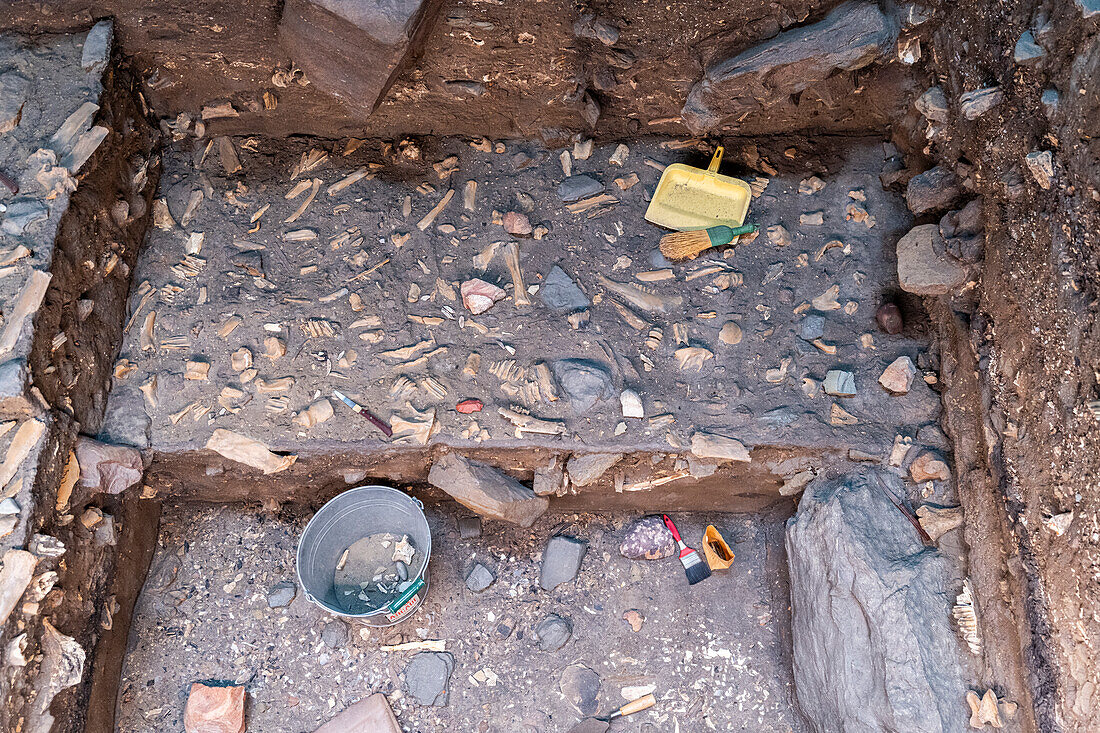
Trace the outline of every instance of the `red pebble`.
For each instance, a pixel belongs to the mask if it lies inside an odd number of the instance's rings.
[[[483,409],[483,404],[480,400],[474,399],[468,399],[458,403],[456,406],[456,410],[460,413],[467,414],[479,412]]]

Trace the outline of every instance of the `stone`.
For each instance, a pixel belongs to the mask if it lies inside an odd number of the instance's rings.
[[[998,105],[1003,101],[1004,95],[999,86],[992,86],[965,93],[959,98],[960,109],[965,119],[973,121]]]
[[[1076,7],[1084,19],[1089,19],[1098,15],[1100,15],[1100,0],[1075,0]]]
[[[533,229],[529,219],[525,214],[513,211],[509,211],[502,216],[504,229],[509,233],[518,236],[526,236],[531,234]]]
[[[925,117],[933,122],[946,123],[949,119],[949,110],[947,100],[942,87],[934,86],[922,94],[915,102],[916,109]]]
[[[1038,64],[1045,54],[1044,49],[1038,45],[1032,32],[1029,30],[1022,33],[1015,45],[1014,50],[1014,61],[1018,64],[1029,66],[1033,66]]]
[[[591,304],[588,298],[576,284],[559,266],[555,265],[544,279],[539,289],[538,294],[543,303],[549,308],[562,313],[586,309]]]
[[[351,705],[317,729],[314,733],[402,733],[402,729],[393,713],[385,694],[379,692]]]
[[[19,515],[21,508],[14,498],[6,497],[0,501],[0,516],[6,516]]]
[[[793,95],[825,82],[829,77],[842,78],[845,74],[871,65],[885,56],[893,44],[897,30],[877,6],[870,2],[846,2],[834,8],[819,21],[788,30],[731,58],[723,58],[708,66],[701,81],[693,87],[681,113],[683,121],[693,134],[701,134],[721,126],[736,127],[746,115],[777,105]]]
[[[698,458],[708,458],[744,462],[751,462],[751,457],[749,451],[741,441],[721,435],[709,432],[697,431],[691,436],[691,453]]]
[[[649,516],[635,521],[628,529],[619,547],[620,555],[632,560],[654,560],[672,556],[677,553],[678,547],[670,531],[659,516]]]
[[[321,635],[322,642],[329,648],[340,649],[346,645],[349,639],[349,628],[347,623],[340,619],[334,618],[325,624],[322,630]]]
[[[808,486],[787,526],[786,542],[791,596],[794,686],[800,708],[812,711],[816,731],[864,730],[935,733],[965,729],[965,710],[958,698],[964,686],[959,647],[949,621],[953,599],[945,584],[951,573],[944,557],[922,545],[910,524],[886,497],[866,468],[836,480],[821,478]],[[902,493],[894,475],[882,471],[881,478],[896,495]]]
[[[936,166],[911,178],[907,185],[905,195],[908,207],[914,214],[918,215],[951,207],[962,194],[960,182],[953,172],[941,166]]]
[[[414,655],[404,670],[406,691],[419,705],[443,707],[447,705],[449,698],[449,680],[454,667],[454,660],[452,654],[445,652],[421,652]]]
[[[1059,106],[1060,96],[1057,90],[1052,88],[1048,88],[1043,91],[1040,98],[1041,103],[1044,109],[1044,112],[1048,118],[1052,117],[1057,111]],[[1100,6],[1100,0],[1098,0],[1098,6]]]
[[[462,282],[460,289],[463,305],[474,315],[482,314],[491,308],[495,303],[504,298],[508,294],[501,288],[478,277]]]
[[[363,2],[359,0],[286,0],[277,29],[277,41],[297,67],[303,71],[310,84],[354,107],[369,113],[381,104],[395,79],[422,47],[439,13],[441,3],[422,0],[394,0],[387,2]]]
[[[640,631],[644,622],[644,615],[636,609],[629,609],[623,613],[622,619],[630,626],[632,631],[636,633]]]
[[[269,608],[281,608],[289,606],[294,599],[297,593],[297,584],[293,581],[283,581],[274,585],[268,593],[267,602]]]
[[[909,467],[910,475],[914,482],[921,483],[932,481],[947,481],[951,478],[950,469],[938,454],[931,452],[925,452],[915,458]]]
[[[719,340],[723,343],[729,345],[735,345],[740,343],[743,337],[742,327],[735,321],[728,321],[721,328],[719,334]]]
[[[641,419],[645,417],[644,406],[640,397],[634,390],[628,389],[624,389],[620,394],[620,398],[621,412],[623,417]]]
[[[1049,531],[1056,536],[1062,536],[1068,531],[1076,514],[1072,511],[1056,514],[1052,516],[1044,516],[1041,521],[1043,526]]]
[[[572,625],[567,619],[555,614],[550,614],[538,624],[535,630],[535,635],[541,650],[546,651],[556,651],[562,648],[569,640],[572,634]]]
[[[892,335],[896,335],[901,333],[904,327],[904,322],[900,308],[895,303],[887,302],[879,306],[876,312],[876,323],[882,332]]]
[[[578,414],[586,413],[594,407],[598,401],[611,399],[616,395],[610,372],[601,363],[587,359],[572,358],[557,360],[551,363],[551,369],[556,380],[568,398],[573,411]]]
[[[904,291],[927,296],[944,295],[956,289],[966,281],[967,273],[965,268],[947,253],[937,225],[929,224],[915,227],[897,242],[898,277],[900,285]]]
[[[603,192],[604,188],[603,184],[592,176],[585,174],[566,177],[557,187],[557,193],[562,202],[569,203],[593,196]]]
[[[86,653],[83,647],[72,637],[60,632],[47,620],[43,618],[41,640],[42,658],[34,685],[36,696],[31,704],[23,709],[29,712],[26,724],[20,728],[27,733],[48,733],[53,729],[55,721],[50,711],[50,707],[56,695],[61,691],[79,684],[84,676]],[[244,726],[238,730],[231,728],[194,729],[186,727],[185,715],[185,733],[240,733]]]
[[[23,76],[13,71],[0,75],[0,135],[10,132],[20,123],[22,111],[30,89],[30,82]]]
[[[937,541],[942,535],[961,526],[963,522],[963,514],[960,506],[948,507],[940,507],[926,504],[917,508],[916,515],[921,526],[933,541]]]
[[[137,389],[119,385],[111,389],[107,402],[107,407],[102,426],[98,437],[101,441],[112,444],[130,446],[143,451],[151,445],[151,419],[146,410],[144,397]]]
[[[34,571],[38,560],[34,553],[18,549],[9,549],[4,553],[0,570],[0,628],[4,625],[12,611],[15,607],[33,578]]]
[[[482,522],[480,517],[476,516],[464,516],[457,519],[457,526],[460,538],[465,539],[470,539],[480,537],[482,532]]]
[[[475,593],[480,593],[487,589],[495,580],[494,574],[482,564],[478,563],[472,567],[465,580],[466,586],[469,590]]]
[[[623,453],[589,453],[572,456],[566,463],[566,470],[573,485],[580,487],[591,485],[600,479],[608,470],[622,459]]]
[[[1025,162],[1029,171],[1032,175],[1034,179],[1043,190],[1050,190],[1054,174],[1052,154],[1048,149],[1047,151],[1035,151],[1026,155]]]
[[[108,64],[111,52],[113,39],[113,22],[109,20],[103,20],[94,25],[86,36],[82,50],[81,66],[84,71],[96,73],[102,72]]]
[[[578,573],[588,545],[586,541],[563,535],[554,535],[548,542],[543,554],[540,571],[539,584],[543,589],[549,591],[564,583],[572,581]]]
[[[917,368],[908,356],[902,356],[893,361],[883,372],[879,378],[879,383],[888,391],[894,394],[901,395],[908,393],[912,385],[913,380],[917,372]]]
[[[558,687],[566,699],[582,716],[594,716],[599,707],[600,678],[596,672],[580,664],[573,664],[568,666],[563,670]]]
[[[0,230],[12,236],[21,236],[33,225],[48,219],[49,211],[46,205],[37,199],[26,197],[21,197],[12,200],[6,204],[7,210],[1,215],[0,224]]]
[[[825,393],[833,396],[852,397],[857,394],[855,382],[854,374],[850,372],[842,370],[829,370],[825,378],[822,383],[822,388]]]
[[[117,495],[140,482],[144,473],[144,466],[141,454],[135,447],[108,444],[82,435],[77,437],[75,448],[76,458],[80,468],[80,488],[88,495],[102,493]]]
[[[824,333],[825,317],[817,314],[812,314],[804,317],[800,324],[799,333],[800,338],[810,342],[823,337]]]
[[[184,728],[187,733],[244,733],[245,729],[244,713],[246,693],[244,686],[210,686],[200,683],[192,683],[184,713]]]
[[[549,507],[549,500],[535,495],[533,491],[514,478],[490,466],[466,459],[454,453],[447,453],[433,463],[428,476],[429,483],[441,489],[472,511],[486,517],[509,522],[524,527],[529,527]]]
[[[19,521],[17,516],[1,517],[0,520],[0,539],[8,536],[14,531]]]

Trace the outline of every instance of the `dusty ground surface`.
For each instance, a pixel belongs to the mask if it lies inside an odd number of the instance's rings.
[[[391,422],[412,427],[394,437],[393,446],[419,446],[430,438],[414,424],[434,419],[430,444],[489,449],[543,446],[556,452],[647,451],[662,457],[687,452],[693,433],[708,430],[737,438],[751,448],[768,446],[847,458],[848,448],[882,458],[900,430],[911,436],[937,419],[939,399],[918,373],[907,396],[891,396],[877,381],[884,368],[901,355],[929,368],[918,310],[900,336],[885,335],[875,326],[874,311],[897,287],[892,247],[909,218],[876,178],[885,162],[882,143],[865,139],[844,148],[845,163],[818,167],[824,188],[816,193],[798,193],[807,174],[747,178],[759,187],[748,217],[763,230],[755,240],[681,264],[665,262],[655,247],[663,230],[642,219],[663,165],[682,160],[705,165],[708,156],[674,141],[636,143],[622,166],[608,164],[616,146],[596,147],[588,159],[571,161],[572,173],[598,177],[610,202],[573,214],[555,192],[564,177],[558,153],[530,145],[497,143],[499,153],[485,153],[453,138],[424,146],[422,160],[436,164],[450,157],[453,172],[441,176],[432,166],[384,157],[374,142],[343,158],[343,145],[298,180],[317,180],[317,197],[299,218],[286,224],[311,193],[284,198],[296,184],[289,171],[311,147],[237,139],[244,172],[226,176],[215,147],[170,151],[161,190],[175,221],[153,230],[137,270],[130,320],[110,403],[149,417],[152,449],[162,455],[200,450],[216,427],[258,438],[274,450],[298,453],[384,453],[391,442],[334,399],[335,417],[307,429],[294,417],[335,387]],[[586,358],[607,371],[614,388],[592,407],[578,410],[558,383],[556,401],[536,387],[536,368],[562,358]],[[578,327],[540,300],[545,279],[557,264],[592,301]],[[461,283],[475,276],[503,287],[512,295],[475,317],[455,298]],[[563,438],[517,433],[498,408],[527,411],[564,428]],[[515,242],[530,305],[519,305],[500,243]],[[856,397],[824,395],[821,382],[833,368],[855,373]],[[646,310],[616,294],[604,276],[628,288],[648,287],[658,310]],[[513,237],[497,222],[519,212],[542,238]],[[628,387],[640,395],[646,418],[623,418],[618,394]],[[357,166],[378,173],[331,196],[325,191]],[[818,345],[801,337],[807,317],[825,319]],[[231,354],[246,349],[255,373],[232,368]],[[468,397],[483,401],[485,410],[466,416],[454,407]],[[432,223],[422,218],[453,191],[453,198]],[[202,237],[202,248],[184,264],[186,242]],[[470,181],[476,182],[476,201],[469,211],[462,202]],[[187,378],[189,361],[206,370],[206,379]],[[722,341],[722,328],[740,330],[737,344]],[[866,222],[848,216],[854,205],[871,216]],[[288,232],[303,232],[311,241],[287,242]],[[698,354],[702,362],[680,364],[685,353]],[[684,469],[669,459],[662,476]],[[278,339],[274,359],[265,355],[271,339]],[[499,372],[513,360],[520,376]],[[923,435],[934,448],[939,440],[933,429]],[[630,305],[626,321],[617,307],[620,300]],[[318,323],[333,334],[310,335]],[[419,344],[409,355],[393,351]]]
[[[333,618],[311,605],[300,591],[288,608],[268,608],[268,593],[278,582],[294,578],[295,543],[308,517],[288,508],[275,515],[240,505],[213,507],[192,504],[167,508],[150,575],[137,607],[119,698],[119,733],[179,730],[188,689],[193,680],[232,680],[247,687],[249,729],[275,733],[308,732],[354,701],[376,691],[385,692],[406,731],[566,731],[581,718],[558,688],[566,666],[583,665],[600,675],[600,711],[624,705],[622,688],[654,686],[658,706],[615,724],[621,731],[805,730],[792,706],[782,515],[678,515],[685,536],[695,543],[708,522],[723,530],[737,556],[733,568],[689,587],[677,559],[631,562],[617,553],[624,526],[637,515],[547,515],[528,531],[486,521],[479,539],[458,540],[454,504],[428,509],[435,540],[430,564],[431,586],[427,601],[407,622],[389,629],[351,629],[346,643],[328,647],[320,635]],[[411,652],[381,652],[379,646],[421,639],[442,639],[456,659],[447,707],[421,707],[405,695],[402,674]],[[590,542],[578,579],[547,593],[538,587],[539,560],[547,538],[557,533],[574,535]],[[573,638],[558,652],[539,651],[532,629],[550,612],[572,620]],[[485,565],[498,577],[480,596],[466,589],[463,577],[475,561]],[[622,615],[633,608],[645,616],[641,629],[634,633]]]
[[[153,14],[145,3],[132,0],[68,0],[46,6],[31,0],[15,0],[0,13],[0,25],[33,31],[86,29],[96,18],[116,17],[121,41],[134,61],[151,105],[169,120],[184,112],[198,119],[203,105],[230,100],[240,117],[211,120],[210,129],[236,133],[299,134],[480,134],[557,139],[569,132],[591,129],[581,114],[585,90],[597,99],[603,111],[597,130],[615,137],[649,131],[683,133],[679,115],[691,85],[701,78],[704,66],[716,57],[739,52],[803,22],[812,22],[836,2],[793,0],[779,4],[750,0],[673,0],[659,4],[616,1],[589,4],[550,0],[525,3],[521,18],[509,3],[456,0],[445,2],[421,56],[399,76],[385,103],[370,117],[350,111],[313,85],[294,83],[277,87],[272,80],[275,70],[289,70],[292,62],[275,41],[281,6],[276,0],[251,3],[248,13],[240,13],[238,4],[219,0],[161,4]],[[911,83],[908,69],[894,62],[853,75],[861,93],[845,94],[830,110],[811,92],[753,115],[743,122],[743,134],[769,134],[799,130],[846,132],[884,129],[902,110],[900,91]],[[614,46],[574,36],[573,24],[581,15],[595,13],[619,30]],[[262,100],[266,91],[278,98],[277,108],[268,111]]]

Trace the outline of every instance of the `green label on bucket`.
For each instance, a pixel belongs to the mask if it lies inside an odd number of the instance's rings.
[[[390,613],[395,613],[398,609],[415,596],[424,585],[425,582],[423,578],[418,578],[401,596],[389,603],[387,608]]]

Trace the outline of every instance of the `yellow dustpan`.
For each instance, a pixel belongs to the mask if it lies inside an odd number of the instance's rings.
[[[717,173],[725,148],[718,146],[706,171],[680,163],[669,165],[664,171],[645,215],[646,220],[663,227],[680,231],[705,229],[717,225],[738,226],[744,223],[752,193],[750,186],[742,180]]]

